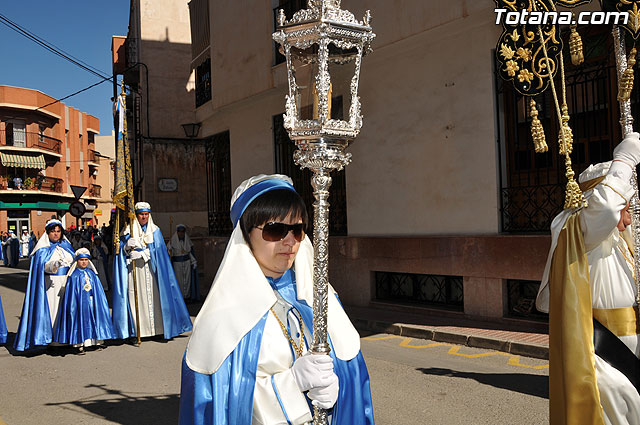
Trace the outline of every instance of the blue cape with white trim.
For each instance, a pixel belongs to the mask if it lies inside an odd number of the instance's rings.
[[[51,243],[49,247],[44,247],[37,250],[31,260],[29,276],[19,325],[13,347],[18,351],[23,351],[35,348],[39,346],[45,346],[52,342],[53,331],[49,306],[46,294],[46,285],[44,268],[45,264],[51,257],[56,247],[61,247],[72,255],[76,255],[69,241],[65,239],[57,243]]]
[[[210,375],[198,373],[190,369],[183,357],[179,425],[252,425],[253,400],[258,360],[267,313],[244,337],[215,373]],[[349,361],[340,360],[336,356],[332,346],[331,355],[333,359],[334,370],[339,380],[339,395],[335,405],[330,411],[332,425],[373,425],[374,422],[368,371],[361,353]],[[312,330],[313,310],[305,302],[297,299],[294,271],[289,269],[278,281],[277,289],[284,299],[292,305],[300,312],[305,326]]]
[[[156,276],[160,298],[165,339],[170,339],[182,333],[192,330],[192,323],[173,269],[160,229],[158,227],[153,233],[153,242],[148,245],[150,256],[150,263],[152,271]],[[120,242],[120,253],[114,257],[113,272],[113,322],[116,338],[123,339],[136,336],[135,324],[132,313],[134,308],[129,305],[128,287],[129,283],[127,262],[124,248],[131,235],[122,235]]]

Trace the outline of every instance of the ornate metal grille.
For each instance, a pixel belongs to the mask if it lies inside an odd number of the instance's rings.
[[[508,310],[507,315],[513,317],[520,317],[537,320],[548,321],[548,314],[540,312],[535,308],[535,302],[540,284],[540,281],[514,280],[507,280],[508,298]]]
[[[375,272],[376,300],[421,304],[453,310],[463,311],[463,278],[459,276],[452,276],[417,274],[386,272]]]
[[[230,236],[232,229],[229,211],[231,198],[230,151],[230,134],[228,130],[214,135],[206,142],[206,157],[208,220],[209,236]]]
[[[204,104],[212,99],[211,84],[211,59],[208,58],[204,61],[196,69],[196,73],[195,102],[196,108]]]
[[[564,164],[558,154],[558,124],[554,109],[553,97],[550,90],[535,98],[549,146],[549,152],[542,154],[535,153],[531,136],[528,99],[516,92],[511,84],[505,84],[496,73],[496,99],[498,123],[498,144],[500,152],[501,170],[500,174],[501,225],[503,232],[548,232],[553,217],[562,209],[566,182]],[[621,140],[617,99],[616,72],[609,28],[591,27],[581,29],[587,61],[579,67],[572,66],[567,55],[565,59],[567,98],[574,137],[574,148],[571,156],[574,169],[578,175],[590,164],[611,160],[613,147]],[[638,95],[632,101],[635,112],[637,108]],[[636,74],[636,82],[640,81]]]
[[[307,169],[302,170],[293,162],[293,153],[296,148],[295,144],[291,141],[286,130],[283,125],[283,114],[273,115],[273,127],[275,154],[275,172],[290,176],[294,182],[294,186],[305,202],[310,219],[310,225],[313,226],[313,202],[315,201],[311,184],[311,172]],[[344,170],[337,172],[331,172],[332,181],[329,200],[330,205],[329,214],[330,235],[339,236],[347,236],[346,180]],[[342,119],[343,111],[342,96],[332,98],[332,109],[331,114],[334,119]],[[312,236],[314,230],[310,228],[307,233]]]

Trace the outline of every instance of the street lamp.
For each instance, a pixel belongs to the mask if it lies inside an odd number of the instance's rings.
[[[186,137],[190,138],[191,139],[195,138],[198,135],[201,124],[199,123],[187,123],[181,125],[185,133]]]
[[[351,154],[344,151],[350,142],[358,135],[362,125],[362,117],[358,92],[359,75],[362,56],[370,50],[370,44],[375,36],[370,26],[371,15],[368,9],[362,21],[358,21],[351,12],[340,9],[340,0],[308,0],[306,9],[296,12],[291,19],[287,20],[283,10],[278,11],[277,30],[273,35],[286,59],[289,92],[286,97],[286,111],[284,115],[284,126],[298,148],[294,154],[294,161],[302,168],[309,168],[313,174],[311,183],[314,191],[314,232],[313,336],[311,348],[312,353],[328,354],[330,350],[327,338],[328,280],[329,190],[331,182],[330,171],[341,170],[351,162]],[[348,116],[346,120],[332,117],[332,92],[348,92],[346,109]],[[327,424],[327,412],[314,406],[314,424]]]

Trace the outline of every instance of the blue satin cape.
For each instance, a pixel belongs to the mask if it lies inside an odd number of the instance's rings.
[[[97,275],[89,268],[82,269],[76,268],[67,281],[64,296],[60,308],[58,323],[54,335],[54,341],[65,344],[80,344],[89,339],[104,340],[115,338],[107,300],[102,285]],[[89,276],[91,287],[89,291],[85,291],[85,274]],[[93,304],[89,298],[93,296]]]
[[[4,316],[1,298],[0,299],[0,344],[2,344],[6,343],[8,332]]]
[[[41,346],[45,346],[52,342],[53,332],[48,302],[46,294],[46,285],[44,268],[45,264],[51,257],[56,247],[60,246],[74,256],[73,248],[67,240],[56,243],[51,243],[49,247],[39,248],[31,259],[29,276],[19,325],[13,347],[18,351],[24,351]]]
[[[244,337],[215,373],[208,375],[195,372],[189,368],[183,357],[180,405],[180,425],[196,424],[201,425],[251,425],[252,421],[253,397],[259,353],[267,312],[248,334]],[[374,425],[374,420],[368,371],[361,353],[349,361],[337,359],[329,338],[332,349],[331,353],[334,363],[334,371],[339,379],[339,394],[335,405],[330,411],[332,425]],[[311,329],[313,310],[303,301],[297,299],[294,272],[290,269],[281,278],[274,280],[268,278],[272,286],[291,304],[300,312],[305,326]]]
[[[36,240],[35,236],[33,236],[29,238],[28,249],[28,255],[30,256],[37,243],[37,238]]]
[[[183,299],[181,290],[177,282],[161,231],[158,227],[153,234],[153,243],[149,244],[150,260],[151,268],[157,279],[161,305],[164,334],[164,339],[170,339],[182,333],[190,331],[192,327],[190,316]],[[124,247],[131,235],[127,234],[122,236],[120,240],[120,253],[114,257],[113,274],[113,323],[116,338],[123,339],[136,336],[135,324],[129,304],[128,287],[128,271]]]

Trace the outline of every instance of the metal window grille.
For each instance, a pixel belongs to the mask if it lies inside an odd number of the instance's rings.
[[[423,305],[451,310],[463,311],[463,276],[453,276],[384,272],[374,271],[376,294],[376,300]]]
[[[508,300],[508,307],[507,316],[537,320],[548,321],[548,314],[538,311],[535,305],[538,290],[541,282],[540,281],[514,280],[507,280]]]
[[[535,98],[540,119],[545,130],[549,152],[536,155],[530,131],[529,99],[516,92],[510,82],[505,82],[496,74],[496,99],[498,123],[498,144],[500,152],[500,181],[501,231],[516,233],[547,232],[554,217],[563,207],[566,182],[564,160],[558,154],[558,137],[559,133],[554,101],[550,90]],[[611,160],[613,148],[621,138],[617,97],[617,78],[611,36],[608,28],[591,27],[581,29],[587,61],[579,67],[574,67],[570,62],[569,54],[565,55],[565,63],[567,98],[574,138],[574,145],[571,157],[574,170],[578,174],[591,164]],[[632,109],[635,115],[638,110],[638,91],[635,90],[632,99]],[[640,84],[640,79],[636,72],[636,84]],[[558,79],[555,87],[561,87]]]
[[[208,227],[210,236],[230,236],[232,229],[229,211],[231,199],[230,146],[230,134],[228,130],[214,135],[210,138],[206,145],[207,200],[208,206]]]
[[[311,172],[307,169],[302,170],[293,162],[293,154],[296,149],[295,144],[291,141],[283,124],[282,114],[273,115],[273,130],[275,154],[275,172],[289,176],[293,180],[294,186],[304,201],[310,218],[310,228],[306,233],[313,235],[313,204],[315,200],[311,183]],[[331,236],[346,236],[348,232],[347,225],[346,186],[345,169],[341,171],[335,171],[331,173],[332,181],[329,199],[329,228]],[[331,114],[333,119],[342,119],[343,109],[342,96],[332,98],[332,109]]]
[[[204,104],[212,99],[211,86],[211,59],[208,58],[200,64],[196,69],[195,105],[198,107]]]

